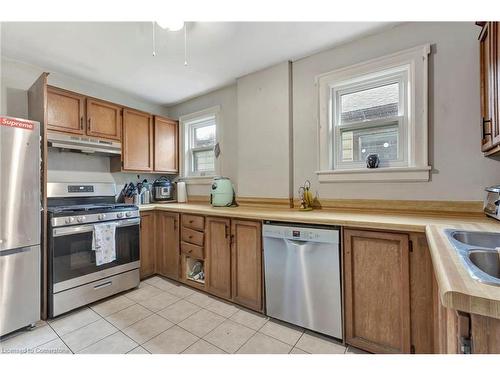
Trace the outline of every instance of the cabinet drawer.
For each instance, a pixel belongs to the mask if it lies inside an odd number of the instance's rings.
[[[186,215],[182,215],[182,226],[187,227],[195,230],[202,231],[204,230],[204,217],[202,216]]]
[[[182,241],[201,246],[203,246],[204,242],[204,233],[200,232],[187,228],[183,227],[182,230],[182,235],[181,237]]]
[[[185,242],[181,242],[181,251],[187,255],[197,259],[204,259],[204,254],[203,247],[192,244]]]

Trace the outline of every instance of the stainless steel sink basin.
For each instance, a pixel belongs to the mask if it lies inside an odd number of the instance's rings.
[[[472,250],[468,252],[468,257],[472,264],[488,275],[495,278],[500,279],[500,253],[496,251],[476,250]]]
[[[461,231],[454,231],[451,236],[457,241],[463,244],[470,246],[485,248],[493,248],[500,247],[500,233],[483,232]]]
[[[500,286],[500,251],[496,250],[500,247],[500,233],[490,232],[464,231],[448,229],[445,232],[450,242],[453,246],[462,260],[464,265],[471,277],[480,282],[491,285]]]

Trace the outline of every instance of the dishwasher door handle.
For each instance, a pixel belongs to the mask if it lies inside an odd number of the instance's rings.
[[[286,238],[282,240],[284,240],[286,244],[290,244],[296,246],[301,246],[311,244],[309,241],[302,240],[286,239]],[[306,246],[307,248],[312,247],[310,246]]]

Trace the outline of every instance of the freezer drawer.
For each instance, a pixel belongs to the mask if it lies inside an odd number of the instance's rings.
[[[40,246],[29,247],[0,251],[0,273],[1,277],[0,288],[0,336],[35,323],[40,319],[40,285],[41,275]]]
[[[295,227],[281,228],[277,226],[264,226],[263,234],[266,295],[266,313],[270,316],[315,331],[342,339],[341,282],[338,231],[312,228],[299,228]],[[301,238],[307,238],[310,240],[292,239],[294,234]]]

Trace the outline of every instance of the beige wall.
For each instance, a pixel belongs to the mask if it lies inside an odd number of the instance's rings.
[[[105,86],[97,83],[79,79],[55,72],[50,71],[37,66],[4,58],[2,58],[1,63],[0,88],[1,92],[0,105],[0,113],[11,116],[27,118],[27,91],[38,77],[45,71],[49,72],[48,83],[52,85],[83,94],[106,100],[155,114],[162,115],[167,115],[167,107],[144,101],[128,93]]]
[[[294,186],[302,184],[305,179],[309,179],[322,198],[348,198],[450,200],[482,200],[483,187],[500,183],[500,161],[483,157],[480,151],[480,135],[479,48],[477,39],[480,29],[472,22],[462,23],[407,23],[388,30],[300,60],[293,63],[293,84]],[[425,43],[431,43],[432,49],[429,70],[429,161],[433,168],[430,182],[386,183],[318,183],[315,172],[318,167],[317,149],[318,145],[314,77],[319,74]]]
[[[137,173],[110,173],[110,157],[63,152],[49,148],[48,161],[48,180],[56,182],[68,181],[113,182],[119,185],[132,181],[137,182]],[[0,90],[0,114],[16,117],[28,118],[27,91],[44,70],[32,65],[5,59],[1,59]],[[141,110],[161,115],[167,115],[166,107],[142,101],[127,94],[95,83],[77,79],[56,73],[50,73],[49,78],[49,84],[135,108]],[[160,176],[152,174],[141,174],[140,179],[147,179],[151,181]]]
[[[234,143],[224,154],[223,164],[232,166],[223,173],[235,180],[239,196],[262,197],[287,197],[290,183],[293,194],[297,197],[297,189],[307,178],[312,182],[314,191],[319,191],[320,198],[339,199],[345,198],[431,200],[482,200],[483,187],[500,183],[500,161],[483,157],[480,151],[479,61],[477,37],[480,29],[471,22],[463,23],[407,23],[387,30],[296,61],[292,64],[293,129],[291,133],[287,125],[289,117],[287,63],[283,63],[241,78],[225,95],[219,90],[170,108],[170,114],[174,116],[221,104],[223,116],[231,118],[230,134]],[[429,161],[433,168],[430,182],[384,183],[319,183],[315,172],[318,168],[317,108],[315,78],[319,74],[419,45],[430,42],[432,49],[429,62]],[[293,150],[293,161],[289,163],[289,152]],[[204,186],[196,192],[206,192],[208,188]],[[225,120],[225,135],[229,126]],[[293,148],[288,140],[293,138]],[[231,103],[230,111],[225,103]]]
[[[289,94],[290,90],[289,75],[289,64],[285,62],[261,71],[239,78],[236,84],[187,101],[168,108],[170,116],[176,118],[218,105],[220,106],[220,124],[222,135],[221,158],[221,174],[228,177],[233,181],[238,195],[246,197],[266,197],[285,198],[289,196],[291,160],[290,147],[290,111]],[[208,195],[210,185],[188,183],[188,195]]]
[[[290,170],[290,105],[289,100],[290,88],[289,63],[285,62],[261,71],[245,76],[237,80],[238,106],[238,145],[237,149],[238,173],[238,195],[245,197],[256,197],[285,198],[289,197],[291,175]]]

